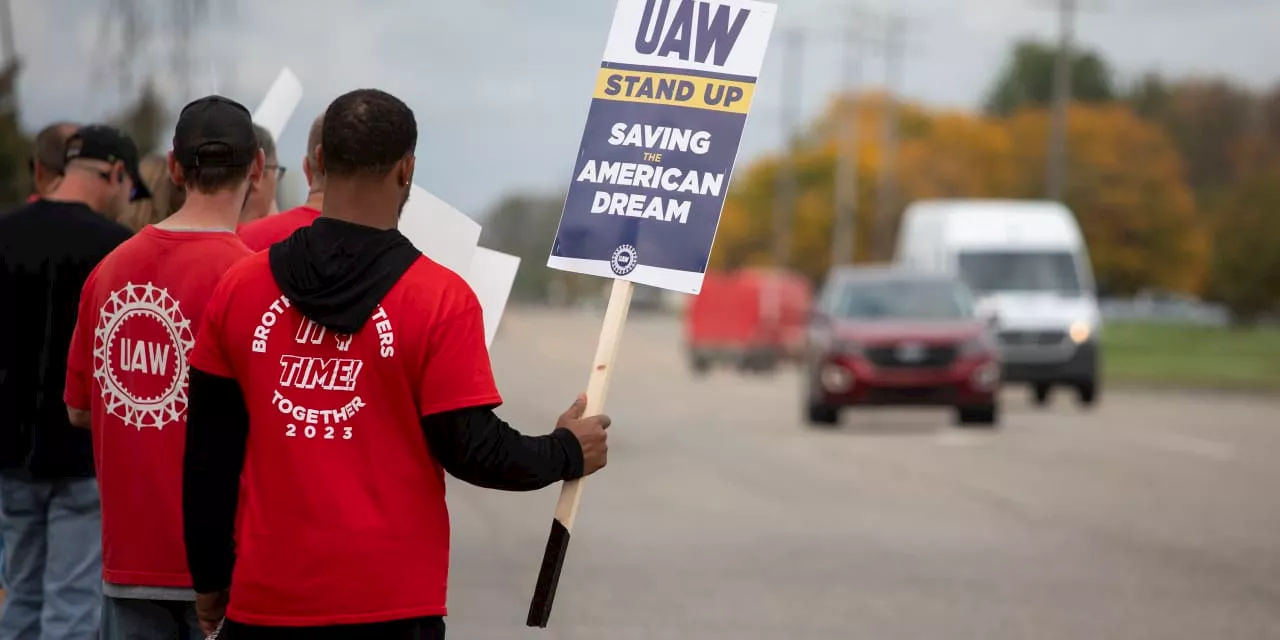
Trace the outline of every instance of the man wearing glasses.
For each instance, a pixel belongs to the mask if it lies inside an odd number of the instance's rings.
[[[101,604],[100,506],[90,433],[71,425],[63,401],[67,354],[76,322],[80,292],[89,274],[110,251],[130,237],[130,230],[110,220],[130,201],[151,196],[139,176],[137,147],[126,134],[107,126],[85,126],[67,140],[64,174],[53,192],[0,218],[0,336],[0,428],[0,532],[7,552],[4,581],[9,593],[0,617],[0,637],[9,640],[65,639],[90,640],[97,637]]]
[[[276,204],[277,187],[285,172],[285,168],[279,165],[277,158],[276,145],[269,132],[255,123],[254,127],[258,143],[266,158],[266,162],[261,180],[251,188],[242,211],[240,221],[241,225],[264,218],[277,211]]]
[[[319,169],[320,143],[324,117],[323,113],[313,121],[309,132],[306,153],[302,160],[302,170],[308,185],[308,195],[306,201],[298,207],[240,226],[237,231],[246,245],[255,252],[263,250],[287,238],[297,229],[308,226],[320,216],[324,201],[325,181],[324,175]],[[284,171],[281,167],[279,175],[283,175]]]

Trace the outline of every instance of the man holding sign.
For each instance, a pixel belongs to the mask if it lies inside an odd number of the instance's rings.
[[[635,282],[691,294],[699,293],[777,6],[752,0],[619,0],[612,24],[562,216],[548,262],[550,268],[615,278],[588,385],[588,414],[601,411]],[[546,627],[581,495],[581,483],[570,480],[562,490],[527,620],[529,626]]]
[[[417,127],[412,112],[400,100],[379,90],[358,90],[336,98],[325,113],[316,165],[327,181],[322,215],[314,223],[237,265],[224,277],[207,308],[191,359],[187,446],[184,467],[184,514],[187,552],[202,626],[208,631],[225,618],[222,636],[231,640],[262,638],[443,638],[449,555],[449,529],[443,470],[474,485],[523,492],[589,474],[605,466],[607,416],[583,417],[586,399],[580,396],[548,436],[524,437],[492,413],[502,401],[492,377],[479,302],[461,277],[419,253],[396,228],[412,184]]]

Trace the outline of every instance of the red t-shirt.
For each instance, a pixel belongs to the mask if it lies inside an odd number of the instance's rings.
[[[104,579],[112,584],[166,587],[191,587],[183,539],[182,484],[187,396],[187,361],[203,311],[221,276],[235,263],[253,254],[231,231],[174,231],[147,226],[112,252],[91,272],[82,290],[78,320],[70,345],[64,399],[68,406],[91,412],[95,463],[101,492]]]
[[[420,425],[420,416],[473,406],[501,404],[485,344],[481,310],[474,292],[457,274],[423,256],[418,258],[354,335],[338,335],[303,317],[282,293],[270,271],[267,254],[263,251],[235,266],[223,280],[207,308],[190,366],[211,374],[236,379],[244,393],[250,421],[236,529],[236,558],[227,617],[240,623],[270,626],[314,626],[368,623],[445,614],[449,556],[449,526],[443,469],[430,453]]]
[[[255,252],[264,250],[272,245],[285,239],[297,229],[308,226],[322,213],[318,210],[307,206],[301,206],[259,219],[240,226],[237,231],[246,245]]]

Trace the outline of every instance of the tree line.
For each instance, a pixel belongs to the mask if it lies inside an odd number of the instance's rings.
[[[1085,50],[1072,59],[1073,101],[1069,108],[1066,204],[1076,213],[1090,247],[1101,294],[1122,296],[1153,288],[1188,293],[1223,302],[1244,321],[1280,306],[1280,84],[1267,91],[1255,91],[1220,78],[1170,78],[1150,72],[1128,86],[1120,86],[1105,59]],[[796,197],[792,213],[791,266],[818,280],[828,267],[833,223],[837,122],[854,117],[860,132],[857,159],[859,174],[855,238],[858,262],[889,258],[898,220],[906,203],[923,198],[1043,198],[1055,48],[1037,42],[1017,44],[978,113],[938,109],[912,103],[900,104],[900,145],[896,170],[895,204],[885,221],[890,229],[877,229],[875,210],[883,153],[877,133],[888,106],[883,95],[840,96],[802,132],[792,153],[762,158],[739,171],[726,205],[712,261],[719,268],[772,262],[774,199],[784,161],[795,171]]]

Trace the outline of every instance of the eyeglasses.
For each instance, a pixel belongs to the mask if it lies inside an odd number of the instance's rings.
[[[271,170],[276,172],[276,179],[281,180],[286,172],[287,167],[282,166],[278,165],[265,165],[264,168],[266,170]]]
[[[110,171],[94,170],[90,170],[95,173],[103,180],[109,183],[123,182],[125,174],[123,173],[118,174],[118,178],[113,181],[113,175]],[[139,184],[133,183],[130,190],[130,202],[138,200],[139,190]]]

